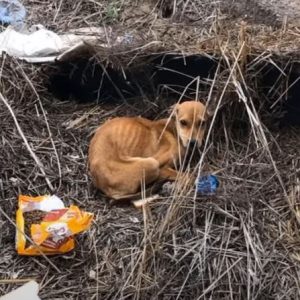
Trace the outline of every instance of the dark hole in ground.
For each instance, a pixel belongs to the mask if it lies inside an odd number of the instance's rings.
[[[120,71],[108,66],[106,67],[99,63],[94,59],[81,58],[73,62],[67,62],[57,63],[50,78],[50,82],[49,89],[55,96],[61,100],[68,100],[72,99],[82,103],[94,101],[101,102],[119,102],[132,96],[138,96],[136,87],[133,83],[133,79],[130,71],[126,73],[126,78]]]
[[[49,91],[61,100],[74,100],[82,103],[95,101],[100,102],[120,102],[134,98],[142,97],[146,94],[154,98],[159,94],[168,95],[172,95],[177,97],[186,90],[185,97],[195,97],[195,91],[198,84],[194,77],[199,76],[200,82],[199,87],[199,91],[203,90],[206,82],[202,81],[213,77],[217,65],[217,61],[205,57],[195,56],[191,56],[185,57],[173,55],[161,55],[159,56],[149,56],[146,64],[141,67],[136,67],[126,70],[126,74],[120,70],[109,65],[105,67],[97,62],[96,59],[90,59],[82,58],[72,62],[61,62],[54,65],[50,72],[49,85]]]
[[[110,65],[104,66],[93,59],[82,58],[73,62],[61,62],[53,66],[49,80],[49,91],[61,100],[72,100],[82,103],[95,101],[99,103],[117,103],[128,102],[135,105],[141,104],[146,96],[151,101],[159,98],[160,100],[156,102],[158,109],[167,107],[178,100],[183,93],[183,99],[195,99],[197,95],[204,100],[208,94],[209,88],[218,64],[218,59],[195,55],[185,57],[167,54],[147,57],[145,64],[130,68],[124,72]],[[280,64],[276,67],[270,63],[255,66],[255,87],[253,87],[255,102],[262,113],[262,118],[264,122],[264,111],[268,117],[268,122],[279,124],[279,127],[300,125],[300,103],[299,99],[300,91],[300,63]],[[232,127],[244,127],[240,125],[250,123],[245,120],[245,112],[239,113],[238,108],[232,106],[232,113],[240,120],[240,124],[236,124]]]
[[[300,63],[290,63],[283,62],[276,65],[270,64],[265,65],[261,70],[261,92],[267,100],[270,114],[274,115],[274,119],[278,119],[280,127],[291,126],[300,126]]]
[[[170,18],[172,16],[173,12],[173,5],[172,1],[164,0],[166,1],[160,1],[159,6],[159,8],[161,12],[161,14],[163,18]]]

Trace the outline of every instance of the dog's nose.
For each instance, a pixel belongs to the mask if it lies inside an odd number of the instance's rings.
[[[197,142],[196,140],[190,140],[189,142],[189,146],[194,148],[196,146]]]

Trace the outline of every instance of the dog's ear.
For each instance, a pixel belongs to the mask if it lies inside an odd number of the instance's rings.
[[[170,116],[173,118],[175,118],[178,107],[178,103],[175,104],[171,106],[170,107],[168,111]]]
[[[211,118],[214,114],[217,106],[218,105],[218,101],[219,99],[218,95],[212,95],[210,99],[208,101],[206,105],[206,113],[205,111],[206,117],[207,119]]]
[[[210,119],[214,114],[215,110],[208,106],[209,107],[206,107],[205,113],[206,119]]]

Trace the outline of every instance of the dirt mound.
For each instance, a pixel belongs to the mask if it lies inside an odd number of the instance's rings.
[[[291,24],[298,24],[300,16],[300,5],[298,1],[280,0],[273,0],[269,1],[263,0],[237,0],[235,1],[220,1],[221,5],[223,11],[232,16],[236,18],[241,18],[245,20],[249,21],[253,23],[271,26],[282,26],[283,23],[287,21]]]

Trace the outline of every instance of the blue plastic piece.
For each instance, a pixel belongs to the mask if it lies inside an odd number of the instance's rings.
[[[219,185],[219,182],[216,176],[212,175],[206,175],[208,176],[203,176],[197,179],[196,184],[197,193],[204,195],[210,195],[215,194],[216,191]]]
[[[24,7],[19,1],[15,0],[0,0],[0,24],[7,25],[12,24],[12,25],[16,24],[21,23],[24,21],[26,15],[26,11]]]

